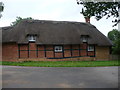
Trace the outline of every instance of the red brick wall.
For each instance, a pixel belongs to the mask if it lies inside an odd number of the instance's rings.
[[[80,56],[80,52],[79,54],[80,50],[79,52],[80,46],[78,45],[72,45],[71,49],[73,49],[72,52],[72,57],[76,57]]]
[[[28,51],[20,51],[20,58],[28,58]]]
[[[38,50],[38,58],[42,58],[45,57],[45,50],[44,52],[45,49],[43,45],[39,45],[37,46]]]
[[[45,57],[45,52],[43,51],[38,51],[38,58],[42,58]]]
[[[96,46],[96,60],[101,60],[101,61],[105,60],[109,60],[110,58],[110,50],[109,52],[110,48],[106,46]]]
[[[21,58],[28,58],[28,53],[29,47],[28,49],[28,44],[21,44],[18,46],[20,51],[19,50],[19,55],[17,55]]]
[[[87,56],[87,51],[85,50],[80,50],[80,56]]]
[[[87,49],[87,45],[88,44],[84,43],[80,45],[80,49]]]
[[[38,50],[43,50],[44,51],[45,50],[44,45],[38,45],[37,48],[38,46]]]
[[[54,48],[53,45],[46,45],[46,50],[52,50],[53,52]]]
[[[49,58],[54,58],[54,52],[52,51],[46,51],[46,57]]]
[[[46,52],[46,57],[49,58],[54,58],[54,46],[52,45],[47,45],[45,46],[46,50],[45,48]]]
[[[79,49],[80,48],[79,45],[72,45],[72,49]]]
[[[80,52],[80,56],[87,56],[87,45],[88,44],[84,43],[80,45],[80,50],[81,48]]]
[[[88,56],[94,56],[95,55],[94,51],[88,51]]]
[[[71,51],[69,50],[65,50],[64,53],[64,57],[71,57]]]
[[[55,58],[63,58],[63,53],[59,52],[57,53],[55,53]]]
[[[34,43],[29,43],[29,58],[37,58],[37,50],[36,52],[37,48],[37,45]]]
[[[20,46],[20,50],[28,50],[28,44],[21,44],[23,45],[18,45]]]
[[[8,44],[7,42],[6,44],[2,44],[2,59],[5,60],[11,60],[19,58],[18,57],[18,45],[15,43],[10,43]]]
[[[38,45],[38,46],[34,43],[30,43],[29,45],[29,58],[45,58],[43,57],[52,58],[57,58],[70,57],[74,57],[85,56],[89,55],[87,56],[94,56],[94,52],[87,52],[87,45],[88,44],[84,43],[80,45],[65,45],[63,46],[64,50],[63,52],[54,52],[54,46],[52,45]],[[28,57],[27,52],[28,51],[21,51],[21,52],[25,54],[22,55],[21,53],[22,57]],[[28,46],[23,45],[22,47],[21,45],[22,50],[24,49],[27,50],[28,48],[27,49]],[[38,51],[35,50],[39,49],[38,50]]]
[[[72,56],[74,57],[77,56],[75,57],[80,56],[79,51],[80,50],[73,50],[72,52]]]
[[[20,55],[20,58],[60,58],[69,57],[73,57],[86,56],[84,57],[90,56],[94,56],[94,52],[88,52],[87,49],[87,45],[88,44],[84,43],[80,45],[63,45],[63,50],[64,48],[63,52],[54,52],[54,46],[52,45],[36,45],[35,43],[23,44],[19,45],[19,47],[18,46],[16,43],[11,43],[7,44],[3,44],[3,58],[10,59],[14,58],[18,58]],[[21,51],[18,51],[18,47],[20,50]]]
[[[64,57],[71,57],[71,51],[70,48],[71,50],[71,45],[64,45]]]

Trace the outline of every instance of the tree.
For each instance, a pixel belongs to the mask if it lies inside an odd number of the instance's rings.
[[[114,44],[112,48],[112,54],[116,54],[120,55],[120,31],[116,30],[118,29],[114,29],[108,33],[108,37],[113,43]]]
[[[12,26],[14,26],[21,22],[21,21],[25,19],[32,20],[34,19],[31,17],[23,18],[19,17],[15,17],[17,18],[16,21],[12,22],[11,25]]]
[[[119,39],[114,42],[114,46],[112,48],[112,52],[113,54],[117,54],[120,55],[120,39]]]
[[[92,2],[85,2],[85,0],[77,0],[77,4],[79,5],[83,5],[85,7],[81,9],[83,10],[81,12],[79,12],[85,16],[83,17],[89,17],[89,18],[93,16],[95,16],[96,20],[99,20],[105,16],[107,16],[106,19],[107,19],[112,16],[115,18],[112,22],[114,22],[116,23],[112,26],[116,26],[118,24],[119,20],[117,18],[119,17],[118,8],[120,8],[120,6],[119,2],[118,2],[115,0],[112,1],[114,2],[108,2],[105,0],[104,2],[100,2],[96,0],[92,0]]]
[[[113,31],[108,32],[108,37],[111,41],[115,41],[120,38],[120,32],[116,29],[111,30]]]
[[[0,19],[2,16],[1,12],[4,10],[4,5],[1,1],[0,3]]]

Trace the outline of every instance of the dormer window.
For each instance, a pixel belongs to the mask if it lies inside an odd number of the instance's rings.
[[[87,42],[88,40],[88,35],[83,35],[81,36],[82,42]]]
[[[28,39],[30,42],[35,42],[36,40],[36,35],[30,35],[29,34]]]

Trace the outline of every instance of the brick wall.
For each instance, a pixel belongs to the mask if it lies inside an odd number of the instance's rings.
[[[71,45],[64,45],[64,57],[71,57],[71,51],[70,48],[71,50]]]
[[[44,60],[49,60],[45,58],[63,58],[63,59],[60,59],[61,60],[71,60],[70,58],[66,59],[64,59],[64,57],[66,58],[67,57],[76,57],[77,60],[108,60],[109,58],[109,47],[102,47],[96,46],[95,49],[96,53],[93,52],[95,51],[87,51],[87,45],[88,44],[84,43],[80,45],[64,45],[63,48],[64,48],[63,52],[54,52],[54,46],[52,45],[37,45],[34,43],[24,44],[18,45],[15,43],[11,43],[7,44],[3,44],[2,52],[3,60],[11,60],[9,59],[13,60],[18,58],[23,59],[33,59],[40,60],[44,58]],[[93,56],[94,57],[89,57],[89,56]],[[55,60],[59,60],[59,59],[57,59]],[[95,53],[95,58],[94,56]],[[55,59],[53,59],[54,61]],[[74,60],[73,58],[72,59]]]
[[[37,45],[34,43],[29,43],[29,58],[37,58],[37,50],[36,52],[37,48]]]
[[[55,58],[63,58],[63,53],[59,52],[61,53],[55,53]]]
[[[53,58],[54,56],[54,49],[53,45],[45,45],[45,50],[47,59],[48,58]]]
[[[18,58],[18,45],[15,43],[8,43],[10,44],[5,43],[7,44],[2,44],[2,59],[5,60],[13,60]]]
[[[22,44],[18,45],[19,50],[18,57],[21,58],[28,58],[29,57],[28,54],[29,52],[28,51],[29,49],[28,44]]]
[[[96,46],[96,60],[109,60],[110,56],[109,49],[109,47],[105,47],[101,46],[100,48],[100,46]]]
[[[43,45],[39,45],[37,46],[38,52],[38,58],[42,58],[45,57],[45,46]]]
[[[32,58],[24,59],[20,59],[17,61],[91,61],[95,60],[95,57],[76,57],[72,58],[63,58],[61,59],[57,58],[59,59],[55,59],[41,58],[34,58],[30,59]]]

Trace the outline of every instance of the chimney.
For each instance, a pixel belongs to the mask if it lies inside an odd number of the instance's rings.
[[[90,18],[89,17],[85,17],[85,19],[86,23],[90,23]]]

